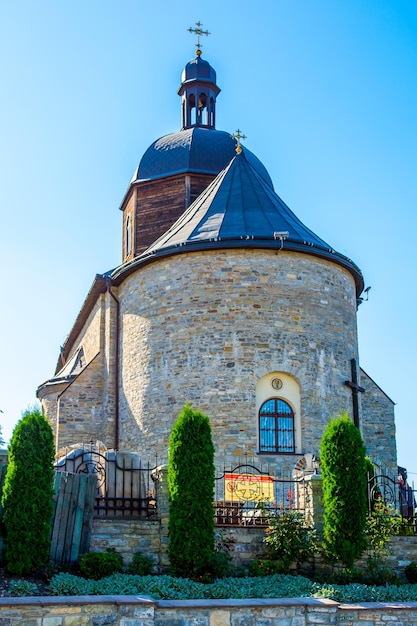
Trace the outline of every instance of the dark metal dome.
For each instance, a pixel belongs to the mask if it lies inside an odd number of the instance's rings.
[[[140,163],[131,180],[131,184],[143,180],[152,180],[187,172],[216,175],[225,168],[236,153],[236,142],[229,133],[213,129],[202,128],[196,126],[163,137],[154,142],[146,151]],[[266,169],[259,159],[251,152],[244,147],[245,156],[268,186],[273,187],[271,179]]]
[[[187,64],[184,69],[181,76],[181,80],[182,84],[186,83],[187,81],[192,80],[207,81],[216,84],[216,72],[208,62],[201,58],[201,56],[197,56],[197,57],[188,63]]]

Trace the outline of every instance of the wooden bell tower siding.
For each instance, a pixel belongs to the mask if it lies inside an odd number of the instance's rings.
[[[182,214],[187,207],[201,194],[215,177],[215,174],[183,173],[155,180],[143,181],[132,184],[120,208],[123,212],[123,261],[127,262],[138,256],[143,252],[171,227]],[[132,244],[127,254],[127,236],[128,220],[131,221]]]

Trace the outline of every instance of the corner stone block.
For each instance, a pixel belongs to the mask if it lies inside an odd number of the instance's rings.
[[[230,626],[230,612],[223,610],[213,610],[210,616],[209,626]]]
[[[90,620],[89,616],[83,615],[77,614],[79,615],[65,616],[64,621],[64,626],[87,626],[91,623]]]
[[[232,615],[231,624],[231,626],[256,626],[256,620],[255,616],[250,613],[239,613]]]
[[[120,626],[154,626],[154,622],[152,617],[152,619],[121,619],[120,622]]]
[[[61,617],[46,617],[44,618],[43,619],[42,626],[62,626],[63,624],[63,618]]]

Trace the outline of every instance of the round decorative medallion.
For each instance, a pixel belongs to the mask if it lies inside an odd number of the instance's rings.
[[[282,388],[283,387],[283,383],[281,379],[277,378],[273,378],[271,381],[271,385],[273,389],[278,390]]]

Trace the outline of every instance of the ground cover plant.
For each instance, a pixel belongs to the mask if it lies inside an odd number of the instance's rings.
[[[184,578],[176,578],[168,575],[152,576],[142,576],[123,574],[116,574],[98,581],[85,579],[70,574],[62,573],[52,579],[48,589],[49,595],[113,595],[124,594],[129,595],[144,594],[157,599],[225,599],[305,597],[326,598],[341,602],[372,602],[417,601],[417,584],[370,586],[356,583],[343,585],[315,582],[305,577],[280,574],[262,577],[233,578],[215,579],[212,583],[207,584]]]

